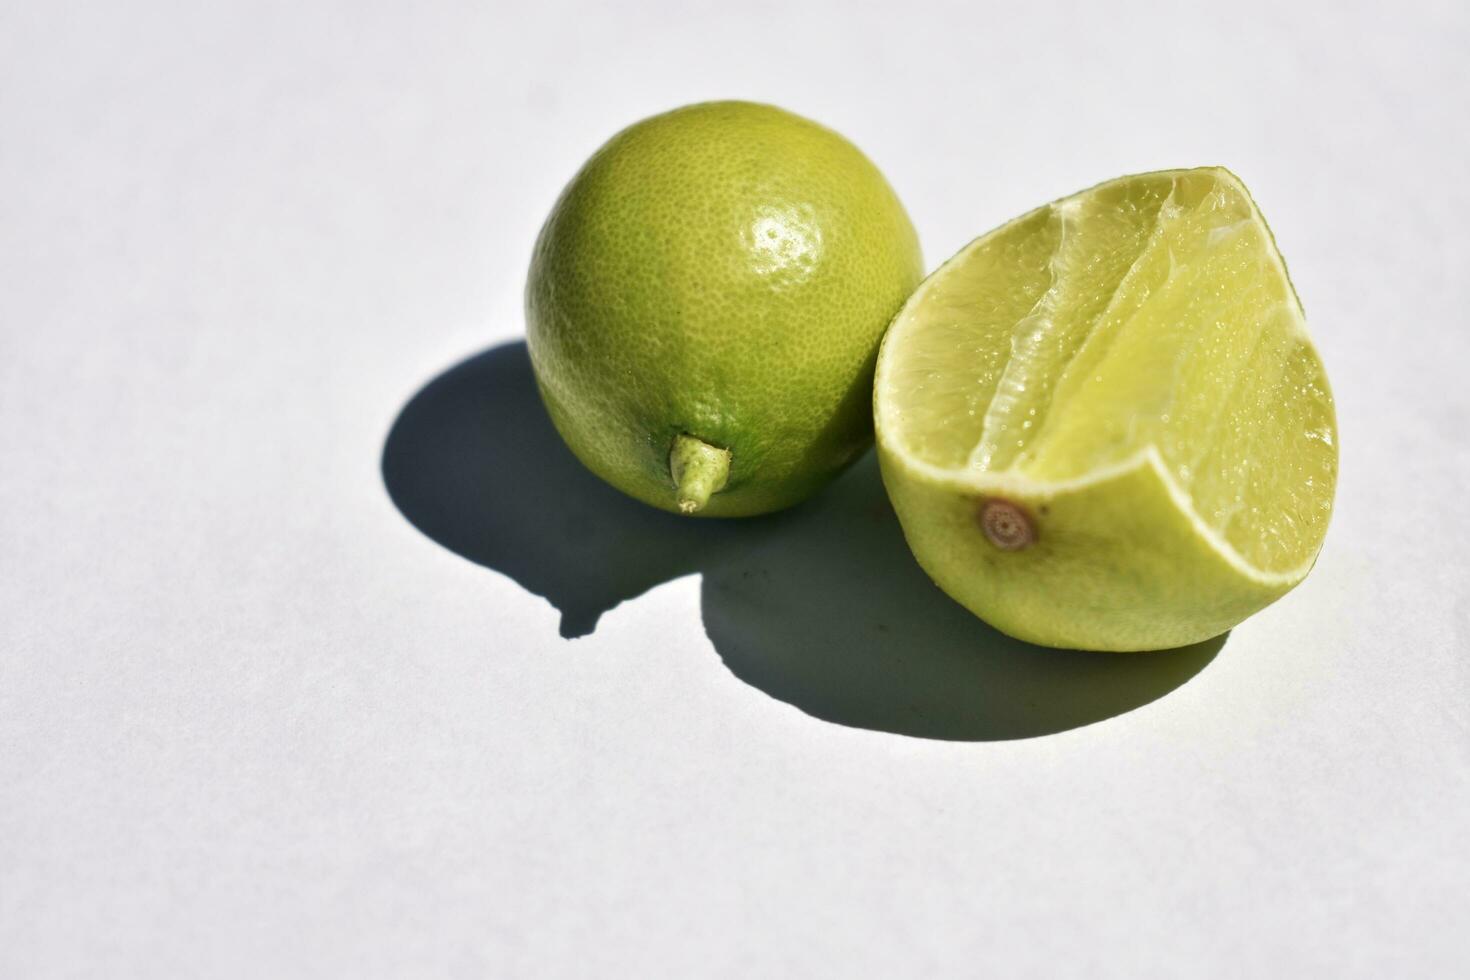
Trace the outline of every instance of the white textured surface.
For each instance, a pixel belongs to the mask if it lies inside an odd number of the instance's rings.
[[[1465,969],[1470,805],[1470,395],[1467,16],[1464,4],[1171,6],[916,5],[594,4],[52,4],[0,2],[0,976],[14,977],[1183,975],[1444,976]],[[1023,209],[1125,171],[1223,162],[1248,181],[1286,253],[1338,396],[1344,462],[1337,515],[1318,569],[1298,591],[1235,631],[1215,658],[1165,682],[1062,655],[1040,668],[914,582],[864,468],[810,511],[733,536],[668,530],[517,454],[513,424],[493,431],[496,511],[450,506],[470,551],[510,541],[482,567],[429,540],[393,506],[379,468],[387,432],[411,395],[448,366],[521,333],[520,290],[532,238],[560,185],[612,130],[653,111],[712,96],[772,100],[837,127],[873,155],[910,207],[931,264]],[[557,610],[517,581],[560,600],[574,633],[614,598],[650,589],[563,640]]]

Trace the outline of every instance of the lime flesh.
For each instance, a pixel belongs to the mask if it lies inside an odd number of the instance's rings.
[[[1222,632],[1289,590],[1306,575],[1319,551],[1330,515],[1337,470],[1336,428],[1329,385],[1271,233],[1241,181],[1221,168],[1202,168],[1123,177],[1030,212],[972,243],[925,281],[899,314],[884,341],[875,385],[875,410],[884,479],[917,559],[944,590],[1002,630],[1032,642],[1091,649],[1154,649],[1196,642]]]
[[[739,101],[693,105],[644,120],[616,135],[592,156],[560,195],[537,240],[526,289],[528,345],[541,395],[560,434],[584,465],[627,494],[666,510],[710,516],[743,516],[784,508],[814,493],[872,443],[871,377],[883,330],[923,276],[917,237],[897,197],[876,167],[852,143],[825,127],[775,107]]]

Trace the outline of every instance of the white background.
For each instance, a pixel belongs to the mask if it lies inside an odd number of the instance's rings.
[[[1463,4],[840,4],[46,3],[0,3],[0,977],[867,976],[1446,976],[1466,967],[1470,812],[1470,354],[1467,222],[1470,17]],[[521,336],[520,295],[533,237],[561,185],[611,132],[653,111],[717,96],[772,101],[834,126],[870,153],[907,203],[932,266],[976,235],[1037,204],[1122,172],[1222,162],[1250,184],[1286,255],[1337,393],[1343,457],[1336,517],[1316,571],[1300,588],[1210,649],[1132,660],[1036,651],[1005,641],[936,593],[908,561],[867,463],[808,509],[733,528],[659,518],[611,495],[558,454],[514,345],[472,362],[416,401],[386,462],[384,440],[413,395],[456,362]]]

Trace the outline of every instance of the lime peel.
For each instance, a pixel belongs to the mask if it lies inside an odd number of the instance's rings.
[[[557,431],[582,464],[620,491],[660,509],[707,517],[749,517],[789,507],[816,493],[872,444],[871,371],[888,322],[923,278],[917,235],[898,198],[871,159],[834,131],[776,107],[743,102],[714,102],[683,107],[633,124],[594,153],[563,190],[537,238],[526,283],[526,340],[538,388]],[[721,472],[716,458],[671,459],[672,439],[681,432],[730,455]]]

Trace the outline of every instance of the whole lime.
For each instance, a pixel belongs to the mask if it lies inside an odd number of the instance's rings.
[[[872,439],[871,384],[878,344],[889,321],[923,276],[916,234],[898,198],[875,166],[852,143],[825,127],[770,105],[717,101],[689,106],[644,120],[615,135],[588,160],[559,197],[536,242],[526,292],[528,346],[539,388],[554,424],[577,458],[606,481],[635,498],[664,509],[716,516],[743,516],[778,510],[810,496],[865,449]]]

